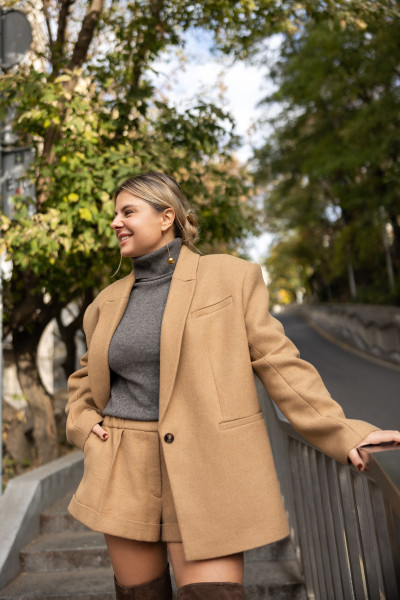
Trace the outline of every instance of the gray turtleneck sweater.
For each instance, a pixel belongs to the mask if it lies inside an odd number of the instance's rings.
[[[108,356],[111,373],[111,395],[103,414],[127,419],[149,421],[159,420],[160,350],[161,325],[172,277],[181,249],[182,239],[178,237],[169,243],[170,254],[175,260],[174,264],[169,264],[167,245],[151,253],[132,259],[135,280],[125,312],[111,340]]]

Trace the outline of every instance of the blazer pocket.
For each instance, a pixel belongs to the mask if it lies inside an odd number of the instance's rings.
[[[213,304],[191,312],[191,317],[196,318],[204,316],[220,310],[225,307],[232,303],[232,296],[230,296],[218,302]]]
[[[253,423],[264,418],[262,411],[261,411],[253,415],[241,418],[228,421],[224,421],[219,423],[219,427],[221,430],[225,430]]]

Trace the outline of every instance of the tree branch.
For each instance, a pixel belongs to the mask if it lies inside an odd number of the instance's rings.
[[[127,96],[136,93],[139,87],[140,79],[146,63],[146,55],[148,54],[149,42],[152,39],[160,39],[164,37],[165,33],[165,24],[162,15],[162,11],[164,8],[164,0],[154,0],[150,2],[151,6],[150,8],[155,21],[153,31],[147,32],[137,50],[137,59],[133,68],[133,73],[132,82]]]
[[[104,0],[92,0],[91,6],[89,8],[82,23],[82,26],[69,63],[67,68],[71,70],[81,67],[87,57],[88,49],[93,37],[93,35],[99,20],[100,14],[103,8]]]
[[[53,71],[54,75],[58,74],[60,66],[60,59],[62,58],[66,36],[67,23],[69,14],[70,7],[74,4],[75,0],[61,0],[61,4],[59,13],[57,35],[57,39],[53,45],[52,54],[52,58],[51,62],[53,67]]]
[[[50,17],[48,8],[48,0],[43,0],[42,3],[42,10],[45,17],[45,19],[49,40],[49,47],[52,55],[54,45],[54,41],[52,35],[50,23]]]

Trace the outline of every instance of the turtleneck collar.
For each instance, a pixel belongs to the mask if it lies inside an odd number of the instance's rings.
[[[133,257],[132,259],[134,275],[136,281],[154,279],[168,276],[173,274],[180,253],[182,242],[182,237],[177,237],[171,242],[169,242],[169,253],[166,245],[148,254],[138,257]],[[168,263],[169,254],[176,261],[172,264]]]

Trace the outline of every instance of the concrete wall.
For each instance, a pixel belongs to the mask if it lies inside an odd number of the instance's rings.
[[[1,531],[0,544],[0,590],[18,574],[20,569],[19,556],[20,550],[40,532],[40,516],[43,511],[61,498],[70,491],[76,489],[82,476],[83,470],[83,455],[81,451],[76,451],[20,476],[16,477],[9,482],[3,495],[0,499],[0,527]]]
[[[299,309],[304,316],[335,337],[358,349],[376,357],[389,361],[396,364],[400,364],[400,307],[348,304],[326,304],[322,305],[302,305]]]

